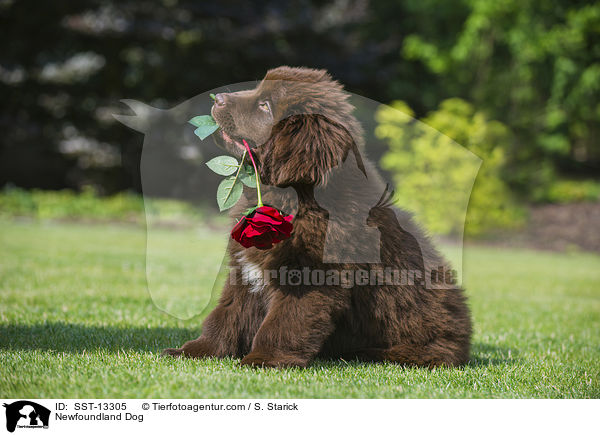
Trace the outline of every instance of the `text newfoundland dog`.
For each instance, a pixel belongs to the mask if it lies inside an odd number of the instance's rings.
[[[229,276],[216,307],[204,321],[202,335],[179,348],[165,349],[164,354],[196,358],[229,356],[240,358],[243,365],[275,367],[305,367],[316,358],[336,358],[384,361],[428,367],[461,365],[468,362],[471,330],[470,317],[463,292],[454,282],[445,261],[406,213],[390,206],[391,194],[371,163],[363,155],[362,130],[340,85],[324,71],[301,68],[281,67],[270,71],[254,90],[217,94],[212,113],[221,128],[215,136],[218,144],[237,157],[243,155],[242,139],[249,143],[256,160],[264,189],[263,202],[294,216],[292,236],[268,249],[244,248],[232,239],[229,244]],[[247,189],[248,198],[243,197],[232,211],[232,217],[240,217],[244,210],[256,204],[254,189]]]

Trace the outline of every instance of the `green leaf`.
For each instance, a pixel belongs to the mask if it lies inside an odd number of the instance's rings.
[[[202,116],[197,116],[189,120],[188,122],[198,128],[194,132],[202,141],[216,131],[219,127],[215,120],[209,115],[200,115]]]
[[[215,94],[211,93],[209,95],[211,99],[216,100],[216,98]]]
[[[252,207],[245,210],[243,214],[244,216],[248,216],[257,209],[259,208],[258,204],[257,206]]]
[[[242,184],[233,176],[229,176],[220,183],[217,190],[217,201],[220,211],[223,211],[228,209],[235,205],[240,198],[242,194],[243,188]]]
[[[199,115],[201,116],[196,116],[189,120],[188,122],[193,125],[197,127],[205,126],[209,126],[217,125],[216,121],[213,119],[211,115]]]
[[[231,175],[239,168],[239,164],[236,159],[230,156],[224,156],[226,155],[216,157],[207,162],[206,165],[214,172],[220,175],[226,176]]]
[[[247,186],[252,188],[256,188],[256,178],[254,168],[250,165],[244,165],[244,166],[241,170],[239,175],[239,179]]]

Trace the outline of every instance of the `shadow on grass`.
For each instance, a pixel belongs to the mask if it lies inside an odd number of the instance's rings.
[[[199,330],[183,328],[165,327],[127,327],[105,326],[92,326],[59,322],[44,323],[29,325],[12,324],[8,325],[0,325],[0,349],[11,350],[53,350],[59,352],[80,352],[101,349],[110,351],[127,350],[153,352],[159,352],[168,347],[176,347],[189,340],[196,338],[199,334]]]
[[[471,357],[468,363],[463,366],[450,369],[451,370],[460,370],[464,368],[474,368],[496,366],[504,366],[523,363],[517,356],[516,350],[493,345],[478,343],[473,343],[471,347]],[[357,359],[346,360],[338,359],[317,359],[313,364],[313,368],[355,368],[364,367],[375,364],[394,364],[389,362],[374,362],[364,361]]]
[[[518,353],[515,349],[511,349],[504,347],[482,343],[473,343],[471,349],[471,358],[467,366],[473,367],[492,366],[497,366],[517,364],[522,362],[521,358],[518,357]]]
[[[49,322],[30,325],[13,324],[9,325],[0,325],[0,349],[11,350],[49,350],[76,353],[100,349],[110,351],[127,350],[157,353],[168,347],[177,347],[187,341],[195,338],[200,334],[200,330],[184,328],[164,327],[137,327],[91,326],[58,322]],[[515,350],[482,343],[472,344],[471,360],[466,367],[498,366],[515,364],[520,362]],[[346,361],[339,359],[318,359],[313,363],[313,367],[331,368],[368,366],[374,363],[355,360]]]

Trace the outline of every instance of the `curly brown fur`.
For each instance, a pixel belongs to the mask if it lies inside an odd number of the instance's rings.
[[[231,274],[217,306],[204,321],[202,335],[177,349],[166,349],[165,354],[190,357],[238,357],[243,365],[274,367],[306,366],[316,358],[357,358],[369,361],[386,361],[427,367],[461,365],[468,361],[471,330],[469,311],[462,290],[450,282],[434,288],[417,281],[399,284],[341,286],[337,285],[291,285],[273,277],[260,284],[244,282],[238,271],[249,266],[262,270],[304,270],[368,270],[376,273],[386,267],[402,270],[416,270],[426,274],[446,263],[408,214],[391,207],[389,192],[372,164],[362,157],[362,132],[342,87],[324,71],[301,68],[281,67],[270,71],[255,90],[220,95],[222,104],[213,108],[213,114],[225,132],[216,140],[233,155],[241,156],[240,138],[249,140],[259,163],[262,180],[265,184],[264,201],[295,215],[293,236],[266,251],[243,248],[233,240],[229,246]],[[325,240],[338,242],[340,249],[331,251],[333,256],[359,255],[364,248],[361,239],[366,224],[381,234],[379,263],[324,262]],[[231,211],[234,217],[255,203],[254,190]],[[366,215],[366,221],[354,217]]]

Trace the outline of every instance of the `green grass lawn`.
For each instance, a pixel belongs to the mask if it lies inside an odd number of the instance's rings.
[[[480,247],[467,247],[464,259],[464,281],[470,301],[475,330],[471,363],[465,368],[426,370],[386,364],[318,361],[307,369],[274,370],[240,368],[237,360],[176,360],[158,357],[161,349],[178,345],[198,335],[202,316],[186,318],[209,303],[213,281],[201,272],[218,265],[225,236],[218,231],[156,229],[147,240],[142,228],[131,226],[16,222],[0,220],[0,397],[15,397],[232,398],[236,397],[321,398],[418,398],[472,397],[491,398],[543,398],[600,397],[600,256],[583,253],[564,254]],[[152,296],[146,286],[146,242],[150,250],[148,258],[153,267]],[[189,306],[172,305],[170,301],[178,294],[187,294]]]

